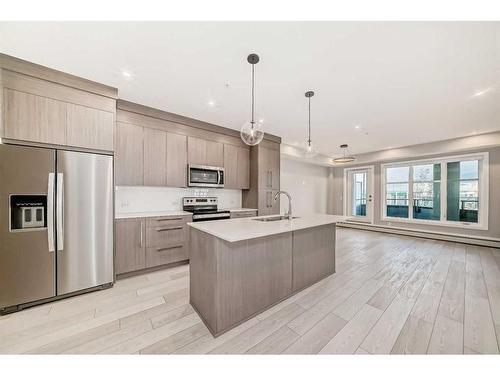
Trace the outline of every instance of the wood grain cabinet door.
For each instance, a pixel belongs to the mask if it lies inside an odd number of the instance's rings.
[[[185,187],[187,183],[187,136],[173,133],[167,133],[167,148],[166,146],[167,157],[166,180],[167,186],[178,187]]]
[[[261,146],[257,146],[258,148],[258,155],[257,159],[258,167],[258,185],[259,189],[266,189],[271,188],[271,177],[269,165],[269,154],[271,150],[265,147]]]
[[[224,187],[230,189],[239,189],[238,182],[238,169],[239,165],[238,160],[238,147],[232,145],[224,144],[224,158],[225,178]]]
[[[145,236],[144,219],[120,219],[116,221],[116,257],[115,261],[116,265],[116,273],[119,274],[125,273],[145,268]]]
[[[206,158],[205,163],[209,166],[224,167],[224,153],[223,149],[224,145],[222,143],[211,141],[206,141]]]
[[[262,189],[258,189],[258,215],[260,216],[269,215],[271,211],[271,204],[270,202],[272,198],[271,196],[272,192],[271,190]]]
[[[149,128],[144,128],[144,186],[167,186],[167,175],[166,171],[167,167],[167,133],[163,131]]]
[[[238,172],[237,179],[237,189],[250,189],[250,150],[241,147],[237,147],[237,174]]]
[[[70,103],[67,103],[67,120],[66,125],[67,145],[77,147],[109,151],[113,151],[114,147],[114,114],[110,112]]]
[[[188,163],[191,164],[206,165],[206,153],[207,145],[205,140],[198,138],[192,137],[188,137],[188,145],[187,149],[188,159]]]
[[[117,122],[116,140],[115,161],[115,167],[116,185],[121,185],[138,186],[143,185],[143,127],[125,123]]]
[[[66,145],[66,103],[61,101],[9,89],[4,89],[4,121],[5,137],[13,139],[60,145]]]
[[[268,150],[268,167],[270,171],[270,183],[271,183],[270,187],[273,189],[279,189],[280,187],[280,151],[278,150]]]

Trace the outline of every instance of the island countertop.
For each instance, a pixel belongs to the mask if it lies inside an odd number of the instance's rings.
[[[337,215],[315,214],[307,214],[291,220],[267,221],[269,222],[254,220],[263,217],[271,217],[275,215],[247,218],[187,223],[189,226],[229,242],[234,242],[246,240],[299,230],[324,225],[345,221],[345,217]]]

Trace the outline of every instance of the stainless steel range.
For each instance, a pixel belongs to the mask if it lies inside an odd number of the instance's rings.
[[[193,222],[202,221],[215,220],[230,219],[230,211],[226,210],[218,210],[218,198],[214,197],[184,197],[183,200],[183,211],[193,212]]]

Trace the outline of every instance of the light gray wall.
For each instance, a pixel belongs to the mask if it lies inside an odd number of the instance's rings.
[[[281,161],[280,182],[281,189],[288,192],[292,198],[293,215],[304,215],[314,213],[321,213],[326,214],[327,210],[328,176],[329,168],[304,162],[294,160],[282,155]],[[288,209],[288,201],[286,197],[282,195],[280,199],[280,209],[283,214]]]
[[[396,228],[406,228],[426,230],[447,233],[469,234],[472,235],[496,238],[500,238],[500,147],[492,147],[490,148],[481,148],[481,152],[489,152],[489,209],[488,230],[471,230],[471,229],[429,225],[385,221],[381,221],[381,164],[396,161],[403,161],[400,157],[393,159],[357,164],[355,166],[374,165],[374,224],[379,225],[389,225]],[[343,215],[343,180],[344,168],[353,166],[349,165],[345,167],[338,167],[330,168],[329,176],[328,203],[328,213],[332,214]],[[464,153],[464,151],[460,150],[454,152],[442,153],[430,155],[426,153],[425,158],[432,157],[450,156]],[[403,160],[415,160],[422,159],[422,156],[407,157]]]

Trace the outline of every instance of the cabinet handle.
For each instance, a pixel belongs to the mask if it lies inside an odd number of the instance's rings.
[[[140,246],[142,249],[143,245],[143,221],[141,221],[140,232]]]
[[[272,188],[273,187],[272,178],[272,171],[270,171],[270,186],[268,187]]]
[[[156,228],[157,233],[158,232],[165,231],[174,230],[183,229],[183,227],[174,227],[170,228]]]
[[[184,246],[182,245],[175,245],[177,246],[166,247],[158,248],[155,250],[159,252],[162,251],[169,250],[177,248],[180,248]]]
[[[182,218],[175,217],[177,218],[168,218],[154,219],[158,222],[165,221],[169,221],[182,220]]]

